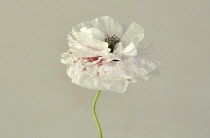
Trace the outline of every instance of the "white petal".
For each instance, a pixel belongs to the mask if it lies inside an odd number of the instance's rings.
[[[117,55],[113,53],[109,53],[107,59],[106,57],[106,62],[108,62],[114,60],[121,60],[121,56]]]
[[[157,67],[159,64],[160,63],[156,60],[154,60],[138,57],[131,57],[133,58],[128,58],[124,60],[123,61],[122,65],[120,66],[125,69],[126,74],[131,74],[134,76],[131,78],[137,78],[141,79],[145,81],[149,79],[149,76],[148,75],[154,71]]]
[[[121,40],[123,44],[123,45],[127,45],[131,43],[131,42],[136,46],[134,47],[138,47],[139,43],[144,37],[144,28],[142,27],[138,24],[133,22],[129,27],[128,29],[121,38]]]
[[[81,32],[87,33],[90,37],[91,36],[96,39],[103,41],[105,40],[105,36],[104,36],[103,32],[96,28],[89,28],[89,29],[85,27],[80,29],[81,31]]]
[[[111,17],[107,16],[101,16],[103,17],[95,18],[94,20],[83,22],[77,25],[72,28],[73,31],[80,31],[80,29],[84,27],[91,28],[95,28],[101,30],[105,36],[107,35],[111,36],[116,35],[117,37],[121,37],[123,31],[122,26]]]
[[[82,44],[83,45],[87,47],[90,47],[100,50],[108,49],[108,43],[104,42],[105,41],[98,40],[92,37],[89,33],[83,32],[72,32],[72,34],[75,38],[77,42]],[[71,42],[72,41],[68,42],[71,43]]]
[[[99,51],[85,46],[79,43],[75,42],[76,43],[72,43],[71,46],[71,50],[73,54],[77,57],[95,57],[100,56],[100,53],[97,52]]]
[[[147,76],[148,75],[156,69],[158,64],[160,63],[155,60],[153,61],[151,60],[138,57],[131,57],[133,58],[128,58],[124,60],[120,61],[113,61],[109,62],[97,67],[97,70],[91,69],[90,70],[89,75],[90,73],[93,77],[95,75],[94,71],[98,71],[100,73],[100,77],[108,79],[119,80],[123,80],[139,78],[145,79]]]
[[[123,48],[122,43],[123,42],[121,42],[117,43],[114,47],[113,54],[119,55],[121,58]]]
[[[122,52],[123,58],[124,59],[130,57],[138,55],[137,54],[137,50],[133,43],[131,42],[129,45],[125,46]]]
[[[99,54],[104,58],[105,58],[110,54],[108,53],[112,50],[108,48],[97,52]]]
[[[105,90],[114,91],[120,93],[122,93],[126,91],[127,86],[129,83],[130,82],[119,80],[104,79],[93,77],[92,77],[88,74],[85,72],[77,72],[73,78],[72,79],[72,83],[74,83],[80,86],[91,89],[100,90]]]
[[[61,57],[61,62],[66,65],[69,65],[73,63],[73,61],[77,60],[77,58],[68,52],[66,52],[62,54]]]
[[[76,41],[75,37],[71,34],[68,34],[67,37],[68,44],[71,48],[71,43],[73,42],[77,42]]]
[[[87,68],[86,72],[81,70],[82,63],[81,65],[79,61],[74,67],[68,69],[67,73],[70,78],[72,78],[72,82],[80,86],[91,89],[99,90],[108,90],[123,93],[121,92],[125,92],[126,88],[129,83],[133,83],[137,81],[138,80],[142,82],[148,80],[149,78],[149,74],[154,71],[159,63],[159,62],[146,59],[138,57],[131,57],[133,58],[128,58],[122,61],[116,62],[112,61],[104,64],[100,66],[94,65],[96,66],[85,67]]]

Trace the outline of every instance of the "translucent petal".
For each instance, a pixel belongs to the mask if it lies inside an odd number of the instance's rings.
[[[144,37],[144,28],[142,27],[138,24],[133,22],[129,27],[126,32],[125,32],[121,38],[121,40],[123,44],[123,45],[127,45],[131,43],[131,42],[136,46],[134,47],[138,47],[139,43]]]
[[[77,72],[73,78],[72,79],[72,83],[74,83],[80,86],[91,89],[100,90],[105,90],[114,91],[120,93],[122,93],[126,91],[127,85],[130,84],[126,81],[119,80],[105,79],[101,78],[93,77],[85,72]]]
[[[107,35],[111,36],[115,35],[119,37],[121,37],[123,31],[122,26],[111,17],[107,16],[102,16],[104,17],[95,18],[94,20],[88,21],[83,22],[77,25],[72,28],[73,31],[78,31],[76,32],[80,31],[80,29],[84,27],[91,28],[95,28],[101,30],[105,36]]]
[[[131,57],[133,58],[128,58],[124,60],[120,61],[112,61],[99,66],[95,65],[97,68],[93,66],[88,70],[87,71],[89,74],[95,77],[96,77],[96,72],[98,72],[101,74],[97,77],[107,78],[105,79],[121,80],[134,79],[138,78],[144,80],[149,77],[148,75],[156,69],[159,63],[158,61],[154,60],[154,61],[147,59],[139,57]]]

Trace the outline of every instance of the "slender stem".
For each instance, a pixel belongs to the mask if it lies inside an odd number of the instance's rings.
[[[95,109],[96,107],[96,103],[100,94],[101,90],[98,90],[95,96],[92,107],[92,113],[97,127],[100,138],[104,137],[102,136],[102,132],[98,119],[96,115]]]

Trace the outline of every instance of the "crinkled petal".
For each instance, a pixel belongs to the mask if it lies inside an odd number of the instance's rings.
[[[85,27],[80,29],[81,31],[82,32],[88,34],[90,36],[91,36],[96,39],[103,41],[105,40],[105,36],[102,31],[96,28],[89,28]]]
[[[71,49],[72,53],[77,57],[91,57],[100,56],[100,53],[99,55],[98,50],[92,49],[83,45],[79,43],[75,42],[76,43],[72,43],[71,46],[72,46]]]
[[[131,43],[131,42],[136,46],[134,47],[138,47],[139,46],[139,42],[144,38],[144,28],[138,24],[133,22],[129,27],[126,32],[125,32],[121,38],[121,40],[123,44],[123,45],[127,45]]]
[[[97,77],[96,72],[98,72],[100,73],[98,77],[109,79],[118,80],[122,80],[135,79],[137,78],[146,81],[149,76],[148,75],[156,69],[159,63],[157,60],[152,60],[144,58],[138,57],[132,57],[121,61],[112,61],[99,66],[95,65],[98,67],[90,67],[90,69],[86,71],[91,75],[95,77]]]
[[[121,63],[121,68],[124,69],[125,72],[129,74],[132,74],[133,76],[132,78],[142,77],[142,78],[149,74],[155,70],[159,64],[160,63],[156,60],[149,59],[136,56],[137,57],[126,58],[128,59],[123,60],[122,65]]]
[[[73,78],[72,79],[72,83],[74,83],[80,86],[91,89],[98,90],[105,90],[114,91],[119,93],[123,93],[125,92],[127,87],[129,83],[130,82],[119,80],[105,79],[101,78],[93,77],[88,74],[85,72],[77,72]]]
[[[69,64],[75,63],[73,62],[77,60],[77,59],[74,55],[69,52],[66,52],[62,54],[61,57],[61,62],[66,65],[71,65]]]
[[[68,35],[69,43],[70,48],[71,46],[71,50],[74,55],[78,57],[91,57],[100,56],[107,57],[111,49],[108,48],[108,44],[105,42],[98,40],[97,40],[86,33],[76,32],[72,32],[72,33]],[[75,41],[71,41],[72,38]]]
[[[108,43],[94,38],[88,33],[82,32],[72,32],[73,37],[74,35],[75,41],[73,41],[71,41],[70,39],[69,44],[71,48],[71,42],[75,42],[76,41],[77,42],[87,47],[89,47],[95,49],[101,50],[108,49]]]
[[[111,17],[107,16],[102,16],[104,17],[95,18],[94,20],[88,21],[83,22],[77,25],[72,28],[73,31],[78,31],[76,32],[80,31],[80,29],[84,27],[91,28],[95,28],[101,30],[106,37],[106,35],[110,36],[117,35],[115,36],[121,37],[123,31],[122,26]]]

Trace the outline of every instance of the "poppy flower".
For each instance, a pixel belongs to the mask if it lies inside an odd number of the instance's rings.
[[[157,67],[159,63],[157,60],[151,59],[146,58],[145,55],[148,51],[149,48],[142,48],[139,44],[144,37],[144,28],[140,25],[134,22],[128,27],[126,31],[123,31],[123,27],[116,21],[111,17],[107,16],[103,16],[90,21],[86,21],[72,27],[72,29],[68,35],[67,39],[70,49],[66,52],[61,55],[61,62],[67,66],[67,73],[73,83],[86,88],[97,90],[104,90],[113,91],[121,93],[125,92],[127,87],[129,83],[134,83],[138,81],[143,82],[148,80],[150,75]]]

